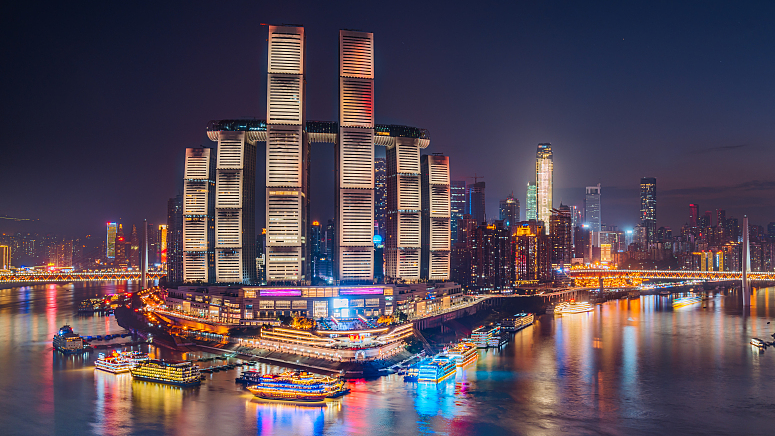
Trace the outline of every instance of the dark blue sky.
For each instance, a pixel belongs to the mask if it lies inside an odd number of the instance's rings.
[[[308,119],[337,120],[339,28],[374,31],[376,51],[376,121],[429,128],[432,136],[430,151],[449,154],[454,179],[485,174],[489,215],[497,214],[497,200],[513,190],[524,206],[525,184],[532,178],[536,143],[551,142],[555,152],[555,201],[581,205],[585,185],[603,184],[602,216],[605,223],[629,228],[637,222],[639,177],[658,177],[658,223],[676,229],[688,219],[688,203],[697,202],[703,211],[722,207],[737,218],[747,213],[755,224],[775,221],[775,178],[772,174],[775,147],[775,2],[439,2],[249,2],[159,4],[155,2],[58,3],[45,7],[27,2],[3,3],[0,21],[2,56],[0,95],[4,131],[0,141],[0,215],[40,219],[39,230],[77,234],[102,230],[104,222],[121,218],[127,223],[165,220],[166,200],[180,188],[183,148],[207,143],[204,126],[212,119],[265,115],[266,28],[259,23],[300,23],[307,29]],[[313,153],[313,176],[321,180],[313,190],[313,219],[333,217],[333,146],[320,146]],[[0,221],[0,232],[13,225]]]

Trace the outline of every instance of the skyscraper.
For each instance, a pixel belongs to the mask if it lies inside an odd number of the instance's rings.
[[[123,230],[123,225],[119,223],[116,235],[115,242],[115,266],[118,268],[125,268],[128,266],[126,246],[127,244]]]
[[[202,282],[207,283],[215,280],[214,271],[214,212],[216,151],[209,148],[187,148],[185,153],[184,176],[182,248],[183,276],[183,282]]]
[[[166,266],[167,258],[167,237],[168,239],[167,230],[167,224],[163,224],[158,226],[158,241],[158,261],[162,266]]]
[[[645,232],[645,242],[650,243],[655,242],[657,225],[657,203],[656,178],[641,178],[640,186],[641,198],[641,219]]]
[[[465,193],[466,185],[465,181],[450,181],[451,225],[451,239],[454,244],[458,239],[458,220],[461,219],[466,210]]]
[[[183,246],[183,199],[182,195],[178,195],[169,199],[167,206],[167,283],[175,284],[183,282],[183,254],[182,250]]]
[[[509,227],[517,224],[520,220],[520,207],[519,200],[514,197],[513,192],[507,196],[507,199],[499,201],[499,220],[505,221],[504,222],[505,227],[509,228]]]
[[[476,220],[477,224],[478,225],[486,221],[485,204],[485,182],[476,182],[472,184],[468,184],[466,194],[467,207],[466,208],[466,213]]]
[[[588,230],[593,231],[593,245],[600,247],[599,246],[599,234],[602,230],[601,217],[601,185],[597,184],[596,186],[590,186],[586,187],[585,204],[585,222],[588,226]]]
[[[115,245],[117,229],[117,223],[113,222],[109,222],[107,225],[106,248],[106,254],[107,262],[110,263],[115,260],[116,249]]]
[[[529,182],[527,186],[526,203],[526,221],[537,220],[537,188],[535,182]]]
[[[0,270],[9,270],[11,266],[11,250],[10,246],[4,245],[0,245]]]
[[[130,236],[130,248],[128,257],[129,265],[133,268],[139,268],[140,264],[140,242],[137,230],[135,225],[133,223],[132,230]]]
[[[450,252],[451,248],[450,229],[450,197],[449,158],[440,154],[423,155],[421,161],[422,183],[422,237],[421,278],[432,280],[447,280],[450,276]]]
[[[689,225],[692,227],[697,227],[698,225],[698,220],[699,208],[697,204],[690,204],[689,207],[690,208]]]
[[[339,39],[339,129],[336,146],[337,210],[337,237],[336,252],[338,281],[346,283],[368,283],[373,281],[374,267],[374,251],[373,240],[374,218],[374,59],[373,33],[340,30]],[[417,176],[417,224],[419,228],[419,178]],[[419,149],[417,153],[417,167],[415,173],[419,176]],[[416,244],[419,250],[419,233]],[[417,259],[419,273],[419,251]]]
[[[571,225],[572,221],[571,211],[569,207],[561,204],[559,208],[552,210],[552,214],[550,218],[550,238],[552,254],[551,261],[554,268],[563,268],[569,265],[573,256],[572,237],[572,229]]]
[[[536,156],[536,193],[537,220],[544,222],[544,230],[548,232],[548,224],[553,206],[553,155],[552,148],[550,143],[542,143],[538,145]]]
[[[308,144],[305,126],[306,117],[305,106],[306,96],[305,61],[306,43],[304,27],[269,26],[268,49],[266,159],[266,229],[267,257],[266,261],[267,281],[271,283],[291,283],[308,279],[307,272],[310,257],[307,243],[309,203],[308,190]]]
[[[386,158],[375,158],[375,165],[375,227],[376,231],[384,241],[386,234],[386,209],[387,205],[386,166]]]

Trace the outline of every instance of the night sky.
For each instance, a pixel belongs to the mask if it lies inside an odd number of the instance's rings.
[[[533,178],[537,143],[553,143],[555,168],[555,203],[582,204],[585,186],[602,183],[602,222],[630,229],[639,219],[639,177],[658,178],[658,225],[677,229],[688,220],[688,203],[698,203],[701,211],[724,208],[729,216],[749,215],[755,224],[775,222],[775,24],[775,2],[545,2],[355,2],[212,2],[208,3],[122,2],[36,4],[32,2],[3,2],[1,18],[2,74],[0,97],[4,130],[0,140],[0,215],[39,219],[31,226],[0,219],[0,231],[28,230],[78,235],[103,231],[107,221],[160,223],[166,221],[166,201],[181,189],[184,148],[210,143],[204,132],[209,119],[249,117],[266,118],[266,27],[259,23],[298,23],[307,31],[307,119],[337,121],[338,105],[338,29],[347,28],[374,32],[376,55],[376,122],[429,128],[432,139],[428,151],[448,154],[454,180],[484,174],[489,217],[497,217],[497,201],[513,190],[524,206],[526,183]],[[312,219],[333,218],[333,145],[314,145]],[[258,151],[258,226],[263,226],[263,146]]]

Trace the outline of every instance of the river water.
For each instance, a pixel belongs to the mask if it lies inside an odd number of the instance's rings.
[[[134,381],[126,374],[117,376],[92,369],[97,352],[76,356],[65,356],[52,352],[51,338],[61,325],[68,323],[82,336],[122,332],[112,316],[77,316],[78,303],[89,296],[136,290],[131,283],[112,284],[52,284],[0,289],[0,435],[78,434],[143,435],[157,434],[190,435],[405,435],[428,434],[464,435],[645,434],[775,434],[775,348],[761,352],[747,344],[752,336],[768,339],[775,330],[775,287],[758,290],[752,300],[751,314],[743,317],[737,294],[719,295],[699,304],[673,310],[668,297],[644,296],[637,300],[617,300],[598,306],[594,312],[560,317],[542,315],[536,324],[514,335],[511,342],[500,351],[484,351],[476,364],[437,385],[406,383],[398,376],[350,382],[351,394],[323,406],[299,406],[258,401],[233,381],[239,370],[210,374],[200,387],[185,389]],[[205,353],[181,354],[143,345],[142,350],[162,358],[189,358],[209,356]],[[279,371],[278,366],[260,365],[261,371]]]

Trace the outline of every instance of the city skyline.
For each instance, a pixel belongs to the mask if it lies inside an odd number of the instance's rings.
[[[775,212],[762,198],[770,198],[775,186],[764,163],[772,160],[771,108],[764,106],[773,59],[752,55],[775,40],[775,34],[759,17],[767,16],[771,4],[741,10],[730,7],[702,11],[698,20],[689,6],[677,5],[671,18],[636,5],[594,9],[585,23],[574,18],[575,5],[560,10],[538,5],[511,6],[501,12],[519,13],[516,23],[499,31],[500,41],[450,69],[440,47],[473,47],[482,36],[455,34],[448,25],[466,26],[485,12],[463,18],[450,11],[424,15],[425,5],[398,27],[386,32],[384,21],[368,17],[362,9],[301,7],[290,4],[257,10],[245,5],[224,6],[224,12],[255,13],[264,22],[302,22],[316,38],[309,43],[308,76],[310,113],[336,120],[335,96],[336,44],[330,42],[338,27],[358,27],[384,35],[377,46],[375,64],[382,80],[375,90],[376,112],[390,115],[389,123],[425,126],[435,135],[429,152],[441,152],[450,157],[453,181],[486,172],[488,216],[495,216],[499,201],[512,191],[521,195],[531,176],[535,143],[552,142],[555,156],[554,204],[582,205],[585,186],[603,184],[605,223],[628,228],[638,223],[638,178],[650,175],[661,180],[659,226],[680,227],[686,220],[685,203],[697,203],[710,209],[723,208],[735,216],[749,215],[752,222],[768,223]],[[3,215],[40,220],[44,227],[63,233],[85,233],[108,220],[163,222],[165,200],[180,191],[182,148],[208,143],[201,129],[212,118],[264,117],[261,102],[265,95],[265,58],[264,30],[257,28],[233,30],[222,19],[209,20],[198,37],[185,39],[191,49],[177,50],[191,30],[173,21],[172,33],[137,34],[148,19],[137,8],[105,21],[116,27],[79,25],[95,13],[76,9],[42,11],[36,28],[7,27],[8,39],[25,42],[5,50],[13,58],[23,52],[28,61],[13,70],[5,86],[4,115],[17,127],[1,141],[8,155],[0,172],[0,184],[15,187],[0,194]],[[465,91],[474,65],[504,54],[515,77],[514,84],[495,90],[478,83]],[[204,66],[198,53],[214,52],[211,43],[233,41],[217,50],[225,56],[249,52],[243,72],[218,72]],[[412,81],[390,63],[420,56],[432,52],[429,62],[444,69],[440,76],[435,68],[415,73]],[[313,197],[312,219],[328,219],[333,189],[326,188]],[[690,50],[696,34],[707,33],[715,17],[731,17],[702,50]],[[471,101],[490,101],[509,121],[482,120],[481,105]],[[557,29],[553,38],[530,37],[531,29],[548,24]],[[44,61],[53,70],[53,82],[28,69]],[[449,127],[472,123],[489,126],[483,135]],[[47,52],[32,50],[54,34],[61,40]],[[133,41],[158,40],[141,53],[128,51]],[[683,32],[663,35],[653,30],[682,22]],[[76,44],[82,69],[69,67],[72,57],[64,55]],[[193,7],[179,13],[193,19],[205,17],[205,10]],[[566,82],[585,92],[556,92],[556,84]],[[334,26],[319,24],[319,14],[339,16]],[[37,124],[37,108],[57,122]],[[638,12],[638,19],[606,20],[627,12]],[[154,175],[129,184],[123,181],[139,172]],[[332,148],[312,157],[333,163]],[[1,223],[0,231],[12,231],[23,223]],[[412,108],[402,104],[410,96],[423,96]],[[589,114],[580,109],[592,103],[604,110]],[[173,15],[173,8],[164,6],[158,12],[159,18]],[[35,79],[38,92],[25,93],[26,85]],[[559,71],[539,78],[529,70]],[[162,57],[171,49],[179,53],[173,62]],[[71,86],[56,87],[54,83],[77,85],[78,95],[71,96]],[[181,76],[186,86],[160,86],[174,81]],[[727,91],[707,96],[707,88],[723,88]],[[40,132],[30,141],[19,135],[31,131]],[[738,45],[724,44],[722,37],[736,38]],[[264,205],[259,182],[256,203]],[[64,174],[53,169],[64,164],[70,171]],[[437,104],[457,98],[461,104]],[[440,96],[434,88],[453,90]],[[326,171],[312,177],[332,178]],[[257,179],[265,177],[258,164]],[[594,26],[596,19],[611,25]],[[562,48],[578,47],[576,54]],[[160,73],[150,77],[144,69]],[[261,226],[262,209],[256,211]],[[113,137],[106,148],[104,138]]]

